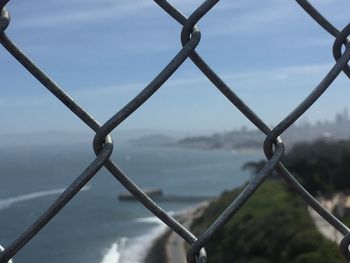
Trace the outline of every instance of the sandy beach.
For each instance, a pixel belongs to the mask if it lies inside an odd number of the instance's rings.
[[[186,262],[186,242],[177,234],[169,229],[167,229],[164,233],[155,240],[146,256],[145,261],[147,263],[182,263]],[[193,207],[187,209],[177,215],[176,214],[176,219],[183,224],[186,228],[190,229],[191,225],[192,225],[194,220],[200,216],[208,205],[209,205],[209,201],[205,201]]]

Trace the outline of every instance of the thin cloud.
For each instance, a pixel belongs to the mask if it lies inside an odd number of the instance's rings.
[[[306,12],[294,1],[278,1],[274,0],[258,1],[250,2],[252,1],[235,1],[236,5],[231,8],[227,8],[227,3],[223,3],[216,11],[223,13],[215,16],[215,23],[211,23],[203,34],[208,37],[229,36],[255,36],[279,33],[288,33],[288,29],[292,25],[300,25],[299,29],[304,30],[306,25],[318,26],[312,24],[312,20]],[[321,12],[328,19],[332,22],[339,22],[346,26],[349,17],[346,12],[339,12],[340,5],[344,11],[349,6],[349,0],[339,0],[335,1],[323,0],[311,1]],[[218,27],[220,23],[226,25]],[[305,24],[306,20],[310,24]],[[318,41],[316,45],[321,44]]]
[[[108,0],[100,2],[84,1],[74,2],[74,6],[73,9],[71,1],[65,1],[61,4],[61,8],[53,13],[51,9],[47,8],[46,12],[42,12],[40,16],[32,17],[25,16],[20,20],[16,22],[16,27],[21,28],[39,27],[41,28],[45,27],[47,28],[64,26],[68,24],[77,23],[88,23],[110,19],[119,19],[127,17],[138,17],[151,14],[149,13],[160,9],[155,2],[147,0],[147,1],[142,0],[126,1],[111,1]],[[203,2],[199,0],[194,1],[182,0],[177,0],[175,1],[171,1],[174,5],[182,11],[188,11],[189,9],[196,8]]]
[[[119,19],[130,15],[137,16],[143,13],[149,11],[147,10],[155,4],[149,1],[133,1],[121,2],[110,2],[100,3],[97,5],[88,9],[83,6],[72,11],[67,5],[66,10],[60,10],[60,13],[52,13],[52,11],[46,15],[41,15],[37,17],[24,18],[21,20],[16,22],[16,26],[24,28],[33,27],[59,27],[74,23],[81,23],[94,22],[113,18],[114,19]]]
[[[262,84],[264,80],[275,80],[288,82],[294,78],[304,78],[305,76],[312,77],[323,76],[334,65],[326,63],[324,64],[316,64],[292,66],[278,68],[274,68],[266,70],[260,70],[237,73],[220,74],[223,80],[232,83],[238,81],[242,84],[252,82]],[[139,82],[135,83],[132,83],[120,85],[110,85],[101,87],[89,88],[88,90],[80,89],[75,93],[78,97],[85,98],[94,98],[97,96],[115,96],[123,94],[126,95],[135,95],[145,87],[147,86],[148,82]],[[175,79],[171,79],[165,83],[165,86],[170,87],[176,87],[176,90],[183,88],[187,89],[193,87],[195,88],[204,85],[213,85],[203,76],[198,77],[188,77]]]

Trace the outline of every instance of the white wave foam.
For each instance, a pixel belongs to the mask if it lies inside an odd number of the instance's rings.
[[[101,263],[120,263],[121,254],[120,253],[121,250],[125,249],[127,241],[127,237],[122,237],[124,238],[121,238],[117,241],[113,243],[112,244],[109,248],[105,250]]]
[[[157,223],[157,226],[152,228],[151,231],[137,237],[131,238],[127,238],[125,237],[112,244],[108,250],[104,253],[101,263],[143,263],[148,251],[152,245],[154,240],[164,232],[166,228],[164,224],[158,218],[154,217],[147,217],[143,218],[135,219],[135,222],[144,223]]]
[[[164,232],[166,228],[164,224],[159,224],[158,226],[154,228],[149,232],[143,235],[136,237],[137,238],[128,239],[124,247],[121,247],[120,254],[120,263],[143,263],[146,256],[153,243],[154,240]]]
[[[160,218],[153,216],[148,217],[136,218],[134,221],[138,223],[153,223],[160,224],[160,225],[164,223],[159,219]],[[168,211],[167,213],[172,216],[176,214],[174,211]]]
[[[54,195],[62,194],[66,189],[64,188],[60,188],[62,189],[55,189],[51,190],[39,191],[22,195],[17,196],[0,200],[0,210],[2,210],[6,208],[8,208],[17,203],[28,201],[35,199],[36,199],[47,196]],[[82,191],[86,191],[90,189],[90,186],[85,186],[80,190]]]
[[[155,217],[141,217],[143,218],[138,218],[134,220],[135,222],[140,223],[152,223],[161,224],[162,222],[159,218]]]
[[[113,243],[110,248],[106,250],[106,253],[105,253],[101,262],[102,263],[119,263],[120,255],[119,250],[118,252],[118,247],[119,247],[118,243]]]
[[[147,253],[156,239],[166,231],[166,227],[164,223],[158,218],[154,216],[145,217],[134,219],[133,222],[138,223],[155,224],[155,227],[153,227],[146,233],[136,237],[130,238],[125,237],[115,242],[106,250],[100,263],[144,263]],[[192,207],[177,211],[168,211],[169,214],[174,215],[180,215],[186,213],[194,208]]]

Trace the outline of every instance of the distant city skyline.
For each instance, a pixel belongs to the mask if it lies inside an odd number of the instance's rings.
[[[174,142],[188,138],[195,138],[203,136],[209,138],[231,134],[235,140],[241,141],[241,137],[251,137],[263,141],[266,137],[255,127],[248,128],[244,125],[240,127],[223,130],[208,131],[206,130],[193,130],[189,131],[183,130],[162,130],[148,129],[130,130],[118,129],[113,131],[112,135],[118,143],[118,145],[126,143],[135,142],[143,144],[157,144],[164,139],[167,143]],[[320,138],[332,139],[336,140],[343,139],[350,139],[350,119],[348,109],[344,108],[342,112],[337,113],[332,119],[317,120],[312,122],[302,119],[299,120],[288,129],[282,136],[284,142],[287,138],[287,144],[293,144],[302,138],[311,141]],[[89,142],[94,135],[91,131],[48,130],[50,131],[28,132],[16,131],[9,133],[0,133],[0,147],[3,146],[39,145],[62,144],[70,144],[74,145]]]
[[[99,1],[85,0],[70,1],[64,0],[40,0],[34,3],[19,1],[11,1],[7,7],[11,15],[11,23],[6,32],[15,43],[69,94],[101,123],[105,122],[148,84],[175,55],[181,49],[180,36],[181,27],[152,1],[145,0],[125,1],[103,0]],[[275,125],[287,115],[322,79],[335,63],[332,54],[333,38],[311,19],[294,1],[259,0],[249,1],[238,0],[234,2],[221,0],[198,24],[203,35],[197,50],[222,79],[268,124]],[[243,126],[254,128],[247,119],[223,97],[188,59],[156,94],[118,128],[124,131],[174,131],[194,133],[202,131],[206,133],[239,129]],[[0,69],[1,75],[0,106],[2,126],[0,134],[17,133],[36,133],[52,131],[85,132],[89,134],[89,129],[21,67],[4,49],[0,46]],[[349,107],[350,92],[348,79],[342,73],[326,93],[307,112],[300,121],[314,122],[333,119],[336,114]],[[350,22],[346,10],[350,9],[350,2],[345,0],[316,0],[311,2],[340,30]],[[175,0],[171,2],[188,16],[202,1]]]
[[[348,111],[346,108],[343,112],[336,114],[335,118],[331,121],[327,120],[323,121],[317,121],[316,123],[312,123],[305,121],[289,127],[286,131],[281,134],[281,138],[287,148],[284,149],[292,149],[295,144],[302,143],[311,143],[319,140],[331,142],[329,141],[350,140],[350,121]],[[248,129],[243,126],[241,129],[238,129],[227,132],[219,132],[206,136],[190,136],[183,138],[175,143],[176,145],[187,148],[193,148],[210,150],[211,149],[221,149],[242,151],[251,150],[260,151],[267,136],[257,129]],[[159,136],[154,136],[152,137],[144,137],[143,140],[139,140],[140,145],[155,142],[161,145],[171,145],[172,141],[168,138]]]

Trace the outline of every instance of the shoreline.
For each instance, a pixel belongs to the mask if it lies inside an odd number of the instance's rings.
[[[167,227],[167,229],[157,237],[154,239],[152,244],[149,249],[146,253],[144,260],[145,263],[182,263],[186,262],[186,241],[184,240],[173,231]],[[210,203],[209,199],[208,201],[204,201],[196,205],[179,212],[175,217],[175,218],[189,230],[193,223],[195,219],[202,215],[203,211],[207,208]]]

